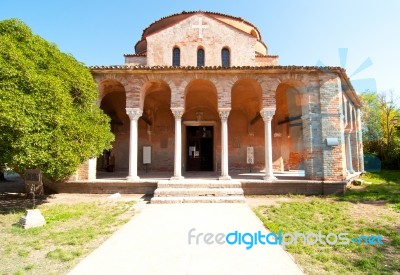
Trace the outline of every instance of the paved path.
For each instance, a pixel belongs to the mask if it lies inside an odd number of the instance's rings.
[[[247,205],[239,204],[174,204],[160,205],[154,204],[144,205],[139,212],[129,222],[113,235],[96,250],[77,265],[69,274],[172,274],[176,275],[183,274],[247,274],[303,274],[289,255],[278,245],[256,245],[247,251],[245,245],[214,244],[206,245],[203,238],[200,244],[196,245],[196,238],[192,239],[192,245],[188,245],[188,232],[194,227],[193,235],[200,233],[229,233],[234,231],[255,233],[259,230],[266,232],[261,222]]]

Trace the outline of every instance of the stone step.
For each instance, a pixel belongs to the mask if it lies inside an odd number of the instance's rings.
[[[226,180],[204,179],[183,179],[179,180],[162,180],[157,183],[157,188],[154,193],[154,197],[151,199],[151,203],[244,203],[245,200],[241,182],[237,180]]]
[[[151,203],[156,204],[162,204],[183,203],[245,203],[245,199],[244,196],[238,196],[216,197],[207,197],[201,196],[199,197],[154,197],[151,199]]]
[[[194,188],[242,188],[242,185],[240,181],[230,181],[208,180],[195,180],[197,181],[189,180],[181,180],[177,181],[159,181],[157,186],[159,187],[157,188],[187,188],[185,189]]]
[[[154,197],[177,197],[206,196],[212,196],[216,197],[233,196],[239,196],[244,194],[242,188],[157,188],[154,193]]]

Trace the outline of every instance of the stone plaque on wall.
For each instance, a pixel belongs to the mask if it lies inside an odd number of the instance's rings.
[[[143,149],[143,164],[150,164],[151,162],[151,146],[144,146]]]

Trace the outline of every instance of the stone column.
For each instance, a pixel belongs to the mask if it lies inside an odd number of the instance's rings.
[[[272,181],[277,180],[277,178],[273,175],[272,156],[272,139],[271,122],[276,109],[274,108],[263,108],[260,112],[261,115],[264,121],[265,135],[265,173],[264,180],[271,182]]]
[[[88,179],[89,181],[93,181],[96,180],[97,161],[97,158],[90,158],[88,162]]]
[[[139,108],[126,108],[127,115],[129,116],[130,120],[130,131],[129,154],[129,173],[127,179],[128,181],[132,181],[139,180],[139,178],[137,172],[138,147],[138,126],[137,122],[139,118],[140,118],[142,114],[142,110]]]
[[[221,175],[219,179],[222,180],[229,180],[232,178],[229,176],[228,155],[228,127],[227,122],[230,111],[230,108],[221,108],[220,110],[219,108],[219,113],[221,120]]]
[[[356,159],[355,164],[356,167],[353,167],[357,172],[361,170],[360,166],[359,149],[360,140],[359,139],[358,117],[358,113],[356,108],[354,108],[354,134],[355,148],[354,152],[355,154],[354,158]]]
[[[354,173],[353,164],[352,152],[351,139],[351,135],[353,131],[354,125],[353,115],[352,110],[352,106],[349,101],[348,103],[349,107],[348,112],[349,112],[348,121],[348,128],[347,128],[345,133],[346,137],[347,149],[347,165],[348,171],[351,175],[352,174]]]
[[[358,143],[359,149],[359,156],[358,154],[359,162],[359,172],[365,172],[364,167],[364,156],[363,151],[362,132],[361,115],[361,111],[359,107],[356,111],[357,113],[358,134],[359,144]]]
[[[181,123],[181,119],[184,112],[184,108],[178,108],[180,107],[176,108],[171,108],[171,110],[175,118],[175,145],[174,166],[174,176],[170,179],[175,180],[183,179],[182,173],[181,171],[182,163],[181,165],[182,149],[182,142]]]
[[[345,136],[346,142],[346,147],[347,155],[346,153],[347,159],[347,168],[349,173],[352,174],[354,173],[354,171],[352,163],[352,156],[351,139],[350,141],[351,135],[351,130],[346,130]]]

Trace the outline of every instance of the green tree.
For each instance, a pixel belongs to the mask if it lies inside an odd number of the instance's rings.
[[[100,155],[104,149],[110,148],[113,137],[109,125],[109,118],[95,104],[97,92],[95,84],[88,68],[74,59],[71,55],[63,54],[55,45],[32,33],[31,29],[21,21],[14,19],[0,21],[0,164],[5,163],[15,171],[20,173],[29,168],[40,168],[48,179],[55,180],[60,180],[74,172],[81,163],[90,158]]]
[[[367,92],[360,95],[363,103],[362,117],[363,125],[363,137],[364,149],[366,153],[371,153],[376,155],[383,161],[383,165],[387,168],[394,168],[399,165],[400,151],[400,138],[397,130],[397,126],[394,122],[396,117],[398,118],[400,114],[399,108],[393,98],[393,93],[389,93],[383,92],[379,94],[372,92]]]
[[[362,108],[363,134],[363,140],[366,146],[374,146],[374,144],[382,140],[381,118],[379,109],[380,105],[378,95],[374,92],[365,92],[360,95],[363,104]],[[373,152],[375,150],[371,148]]]
[[[397,119],[400,112],[398,106],[396,105],[396,101],[393,97],[393,93],[391,91],[389,94],[385,93],[378,95],[379,102],[382,132],[383,134],[383,139],[382,146],[383,144],[382,153],[383,159],[389,162],[397,161],[397,159],[399,156],[400,144],[398,139],[396,135],[397,126],[394,122],[396,117]]]

